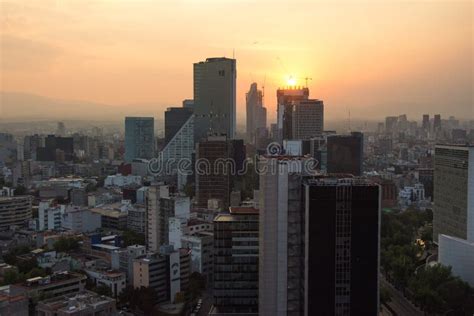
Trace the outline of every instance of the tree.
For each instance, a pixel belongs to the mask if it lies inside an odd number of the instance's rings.
[[[53,245],[54,250],[58,252],[66,252],[78,249],[79,247],[79,242],[76,238],[60,237]]]
[[[135,244],[144,245],[145,243],[145,237],[143,234],[139,234],[133,231],[129,230],[125,230],[122,235],[122,239],[125,247],[132,245],[137,245]]]
[[[392,296],[390,292],[386,287],[382,286],[380,289],[380,300],[381,304],[386,304],[392,301]]]
[[[153,288],[149,287],[141,287],[137,289],[131,286],[127,286],[127,287],[119,296],[119,301],[123,304],[128,302],[132,309],[138,309],[142,311],[147,315],[152,314],[153,308],[155,304],[156,298],[156,293]]]
[[[20,185],[15,188],[14,195],[17,196],[25,195],[27,194],[27,190],[24,186]]]

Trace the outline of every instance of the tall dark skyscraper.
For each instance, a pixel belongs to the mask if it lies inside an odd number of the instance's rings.
[[[353,132],[349,135],[333,135],[328,137],[327,142],[327,173],[340,173],[351,174],[355,176],[359,176],[362,175],[363,169],[363,134],[359,132]]]
[[[169,142],[181,128],[189,119],[193,113],[192,107],[169,107],[165,112],[165,122],[164,120],[165,128],[165,144],[168,144]]]
[[[37,147],[37,161],[55,161],[59,152],[64,153],[64,160],[69,161],[73,160],[74,151],[73,138],[71,137],[58,137],[54,135],[48,135],[45,139],[45,147]]]
[[[229,213],[218,214],[214,220],[214,287],[213,291],[214,299],[214,305],[217,314],[224,313],[241,313],[247,315],[253,314],[257,315],[258,309],[258,289],[259,280],[258,276],[259,254],[259,213],[257,209],[250,207],[231,207]]]
[[[304,290],[305,294],[304,315],[378,315],[379,281],[380,197],[379,186],[363,179],[351,178],[344,179],[330,178],[308,179],[304,186],[305,206],[305,275]]]
[[[422,126],[423,130],[428,131],[430,130],[430,121],[429,114],[424,114],[423,117],[422,122]]]
[[[223,58],[209,58],[205,61],[194,64],[194,102],[195,124],[195,141],[197,142],[204,138],[210,134],[224,134],[231,139],[235,137],[236,127],[236,59]]]

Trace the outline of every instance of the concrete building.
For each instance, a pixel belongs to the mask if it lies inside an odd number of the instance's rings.
[[[73,272],[61,272],[45,277],[37,277],[28,279],[22,283],[10,285],[10,293],[13,295],[25,295],[30,298],[37,297],[41,295],[48,297],[55,297],[71,293],[77,293],[84,290],[87,277],[85,275]]]
[[[228,214],[222,213],[217,216],[214,221],[214,260],[213,289],[215,313],[219,314],[233,314],[258,315],[259,275],[259,219],[258,210],[253,208],[237,207],[231,207]],[[260,312],[261,315],[271,315],[263,313]]]
[[[199,232],[192,235],[183,235],[181,238],[181,247],[190,250],[191,262],[191,272],[197,272],[203,275],[207,280],[208,284],[212,284],[213,268],[213,254],[214,250],[213,245],[213,232],[203,231],[205,232]]]
[[[163,253],[149,253],[145,256],[134,260],[133,267],[134,274],[133,281],[134,288],[147,287],[152,287],[155,291],[157,295],[157,303],[168,301],[174,302],[177,293],[184,292],[187,290],[189,284],[190,266],[190,258],[189,251],[184,249],[180,249],[176,251],[166,251]]]
[[[200,62],[194,64],[194,111],[196,120],[195,123],[195,142],[199,142],[203,138],[207,136],[209,132],[220,134],[224,134],[231,139],[235,137],[236,129],[236,60],[227,58],[207,58],[206,61]]]
[[[450,145],[436,145],[435,150],[434,177],[434,200],[433,223],[433,240],[438,243],[438,260],[441,264],[452,267],[453,274],[457,275],[474,287],[474,169],[474,146]]]
[[[40,201],[38,208],[38,228],[40,231],[47,230],[56,230],[61,228],[61,224],[62,216],[65,210],[65,205],[55,205],[53,200],[49,200],[47,201]]]
[[[142,245],[130,245],[126,249],[122,249],[114,251],[111,255],[111,265],[112,269],[118,270],[124,272],[127,278],[127,284],[133,285],[133,262],[136,258],[143,257],[146,253],[146,247]]]
[[[45,300],[39,302],[36,308],[36,316],[81,316],[85,315],[92,316],[111,315],[115,315],[116,311],[116,303],[114,299],[104,296],[100,296],[94,292],[84,291],[79,293],[69,294]]]
[[[0,286],[0,315],[21,316],[28,316],[29,311],[28,308],[28,298],[24,295],[13,295],[9,294],[8,286],[4,289]]]
[[[169,218],[174,217],[185,218],[189,218],[190,210],[190,201],[189,197],[174,194],[170,194],[168,186],[161,185],[149,187],[147,201],[147,225],[146,238],[148,250],[154,252],[159,251],[160,246],[169,244]]]
[[[127,229],[128,214],[128,210],[134,207],[129,203],[124,203],[125,199],[122,203],[116,203],[104,205],[90,209],[93,213],[101,215],[101,228],[109,228],[117,230],[123,230]]]
[[[15,197],[0,197],[0,231],[9,230],[11,226],[15,226],[26,227],[29,221],[32,217],[32,198],[29,196],[17,196]]]
[[[154,117],[125,117],[125,161],[130,162],[135,158],[150,159],[154,157]]]
[[[90,268],[84,270],[87,275],[89,279],[91,279],[95,286],[104,286],[108,287],[111,291],[113,297],[117,298],[120,294],[126,287],[126,274],[120,271],[107,269]]]
[[[100,214],[91,211],[91,210],[84,208],[68,206],[62,215],[61,222],[61,227],[75,232],[85,233],[86,232],[92,232],[102,227],[101,216]]]
[[[104,187],[124,187],[132,185],[141,185],[142,181],[142,177],[141,176],[133,175],[126,175],[126,176],[119,174],[115,175],[108,175],[104,181]]]
[[[379,254],[381,195],[380,186],[362,178],[341,178],[322,177],[306,180],[304,184],[305,215],[304,262],[304,315],[379,315]]]
[[[258,310],[260,315],[302,315],[304,306],[304,250],[303,246],[304,234],[304,205],[302,199],[302,167],[304,159],[300,158],[276,156],[268,158],[261,162],[261,170],[266,167],[266,172],[260,175],[259,202],[260,209],[259,216],[259,306]]]
[[[128,229],[135,232],[139,234],[145,234],[146,230],[146,209],[145,205],[140,204],[136,204],[132,207],[128,209],[127,224],[127,229]]]

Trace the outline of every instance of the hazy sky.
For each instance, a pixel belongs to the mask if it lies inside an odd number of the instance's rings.
[[[324,99],[326,119],[346,118],[349,108],[353,118],[376,118],[405,113],[416,120],[424,113],[452,114],[462,118],[473,118],[473,1],[447,1],[306,1],[177,0],[169,1],[110,0],[94,1],[56,1],[42,0],[0,1],[1,65],[1,91],[27,92],[55,98],[85,100],[109,104],[143,103],[147,111],[156,108],[157,115],[167,106],[181,104],[182,99],[192,98],[192,63],[211,57],[224,56],[231,57],[234,49],[237,62],[237,98],[239,121],[245,117],[245,93],[253,80],[262,85],[266,76],[265,101],[271,121],[275,116],[275,96],[277,87],[284,85],[287,77],[293,75],[303,85],[305,77],[313,77],[309,84],[311,97]]]

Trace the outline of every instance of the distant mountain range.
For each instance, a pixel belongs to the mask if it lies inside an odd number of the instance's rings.
[[[144,116],[163,117],[163,112],[168,106],[151,104],[115,105],[104,104],[86,101],[66,100],[56,99],[27,93],[7,92],[0,92],[0,120],[18,121],[35,120],[61,120],[65,119],[80,120],[105,120],[110,121],[123,120],[124,116]],[[142,109],[149,109],[154,107],[153,111]]]

